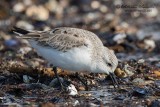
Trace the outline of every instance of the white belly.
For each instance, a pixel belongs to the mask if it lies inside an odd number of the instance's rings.
[[[38,43],[35,42],[30,42],[33,48],[35,48],[39,55],[46,59],[49,63],[54,65],[55,66],[59,67],[65,70],[76,71],[90,71],[91,67],[90,68],[91,64],[91,56],[89,52],[90,49],[84,46],[78,48],[74,48],[66,52],[61,52],[56,50],[52,48],[43,47],[36,44]]]

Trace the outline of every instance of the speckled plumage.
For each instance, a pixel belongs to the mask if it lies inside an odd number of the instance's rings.
[[[94,72],[105,73],[109,74],[109,72],[113,72],[117,66],[118,62],[118,61],[113,51],[108,49],[109,48],[104,47],[101,41],[98,37],[98,36],[91,32],[86,30],[76,28],[62,27],[59,28],[56,28],[52,30],[46,31],[25,31],[25,29],[23,34],[23,29],[15,28],[13,31],[23,35],[19,37],[28,39],[33,48],[37,49],[39,54],[41,55],[50,62],[61,68],[69,70],[82,71],[82,70],[87,71]],[[51,53],[52,60],[47,57],[48,53],[46,52],[46,54],[44,51],[47,51]],[[41,49],[45,49],[42,52]],[[62,61],[60,63],[59,59],[60,60]],[[76,66],[78,67],[73,67]]]

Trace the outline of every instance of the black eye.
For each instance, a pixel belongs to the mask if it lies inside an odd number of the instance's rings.
[[[110,68],[112,65],[111,63],[107,63],[107,64]]]
[[[55,29],[51,32],[54,33],[58,30],[60,29]]]

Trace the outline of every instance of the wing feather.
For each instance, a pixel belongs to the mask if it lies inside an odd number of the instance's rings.
[[[51,46],[51,47],[55,48],[60,51],[64,51],[65,52],[73,47],[77,47],[84,46],[86,44],[86,40],[83,37],[79,36],[73,36],[75,35],[79,35],[74,33],[77,33],[69,30],[71,29],[61,29],[55,28],[57,29],[53,31],[55,32],[51,31],[53,32],[48,32],[45,34],[41,35],[41,36],[38,40],[39,44]],[[44,42],[41,42],[42,41]]]
[[[65,52],[74,47],[87,46],[88,46],[87,42],[86,41],[86,37],[85,39],[83,33],[79,29],[73,28],[66,28],[68,27],[60,28],[56,28],[52,30],[46,31],[28,31],[20,28],[16,28],[16,26],[13,31],[20,34],[19,38],[30,39],[34,39],[39,42],[38,43],[38,44],[44,46],[48,46],[52,48],[56,49],[60,51],[64,51]]]

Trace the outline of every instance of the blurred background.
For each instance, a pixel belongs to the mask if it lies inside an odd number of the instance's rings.
[[[112,48],[117,52],[126,51],[128,52],[133,51],[137,51],[137,48],[141,48],[140,52],[145,50],[149,51],[153,51],[155,47],[159,48],[159,44],[154,41],[160,39],[159,33],[160,35],[159,27],[160,29],[160,23],[159,6],[160,2],[157,0],[149,1],[151,0],[137,0],[133,1],[121,0],[111,0],[113,1],[107,0],[2,0],[0,4],[0,26],[1,36],[5,34],[9,34],[12,27],[15,26],[26,29],[33,30],[48,30],[57,27],[66,26],[71,27],[75,27],[85,29],[91,31],[95,33],[102,39],[103,43],[107,46],[114,46],[118,44],[125,45],[126,47],[122,46],[117,48],[116,46]],[[114,38],[117,33],[125,34]],[[159,49],[155,50],[158,51]]]
[[[57,98],[51,95],[57,95],[57,91],[54,90],[51,92],[43,88],[51,85],[54,74],[51,68],[47,67],[47,62],[41,57],[37,55],[36,51],[32,48],[30,46],[26,40],[17,39],[15,34],[11,31],[12,27],[15,26],[29,30],[47,30],[59,27],[74,27],[88,30],[93,32],[98,35],[104,44],[106,46],[115,51],[115,53],[119,60],[119,65],[115,72],[118,77],[124,78],[128,77],[125,82],[121,82],[121,84],[126,85],[130,81],[137,83],[139,83],[153,92],[151,100],[145,100],[143,99],[139,100],[139,95],[145,96],[149,92],[144,89],[146,88],[132,90],[132,86],[128,92],[130,96],[130,91],[138,93],[135,101],[129,100],[131,99],[125,100],[127,104],[140,105],[147,104],[151,106],[153,100],[158,98],[159,94],[160,81],[157,80],[160,79],[160,10],[160,0],[1,0],[0,3],[0,102],[14,102],[21,101],[20,104],[28,104],[51,101],[52,103],[58,102],[65,103],[68,101],[78,101],[71,97],[70,98],[62,96]],[[84,102],[91,102],[94,104],[100,105],[101,103],[98,99],[102,99],[107,102],[102,103],[111,105],[116,103],[118,107],[126,96],[118,97],[120,102],[114,101],[112,100],[116,97],[112,95],[118,95],[118,92],[113,92],[113,86],[111,89],[106,83],[100,86],[106,86],[108,87],[100,87],[103,91],[110,90],[111,94],[112,99],[104,99],[107,97],[100,97],[105,96],[104,93],[96,93],[97,100],[90,97],[81,96],[77,97],[80,104],[84,105]],[[87,80],[87,83],[98,86],[100,81],[106,76],[97,74],[97,80],[86,76]],[[74,78],[69,78],[78,90],[84,90],[83,86],[80,82],[74,81]],[[37,86],[42,88],[36,90],[34,86],[29,86],[33,83],[38,83],[43,83]],[[155,100],[156,104],[160,103],[160,101]],[[33,94],[39,97],[33,97]],[[60,73],[62,70],[58,69]],[[18,95],[18,98],[14,97]],[[150,81],[146,83],[149,79]],[[127,90],[126,86],[124,86]]]

